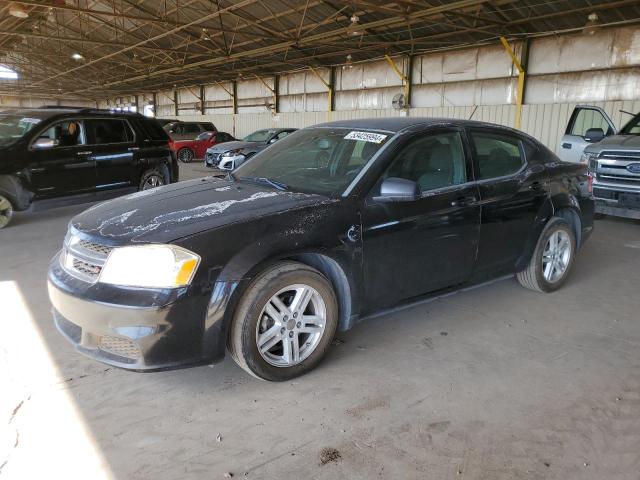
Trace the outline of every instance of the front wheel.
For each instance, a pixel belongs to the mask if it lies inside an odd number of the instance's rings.
[[[181,162],[185,163],[189,163],[193,160],[195,156],[193,151],[191,149],[184,147],[186,148],[181,148],[177,153],[177,157]]]
[[[139,188],[140,191],[146,190],[164,185],[165,181],[164,175],[157,169],[151,169],[144,172],[141,178]]]
[[[0,194],[0,229],[6,227],[10,222],[13,216],[14,209],[12,204],[10,200],[6,197]]]
[[[543,231],[527,268],[517,274],[518,281],[526,288],[541,292],[551,292],[560,288],[566,280],[571,269],[576,251],[576,244],[575,233],[566,220],[555,216],[548,222]]]
[[[257,378],[272,381],[285,381],[303,374],[316,367],[325,354],[335,333],[338,321],[338,310],[336,297],[330,282],[318,271],[306,265],[295,262],[281,262],[270,267],[253,280],[238,305],[232,323],[228,343],[230,352],[238,365]]]

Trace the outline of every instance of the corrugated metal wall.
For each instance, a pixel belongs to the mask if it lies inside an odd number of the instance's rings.
[[[180,116],[184,120],[208,120],[213,122],[220,131],[226,131],[240,138],[260,128],[294,127],[301,128],[332,120],[400,116],[401,112],[391,109],[370,109],[368,110],[350,110],[331,112],[294,112],[272,115],[268,113],[242,114],[235,115],[229,114]],[[577,103],[565,103],[563,104],[540,104],[523,106],[522,130],[540,140],[552,150],[557,151],[571,114]],[[468,119],[474,111],[473,120],[485,121],[513,127],[515,116],[515,105],[492,105],[485,106],[414,108],[409,110],[408,115],[412,117],[431,117]],[[619,111],[640,112],[640,99],[633,101],[593,102],[583,103],[603,108],[611,117],[618,128],[631,118]]]
[[[453,51],[428,53],[415,56],[413,60],[411,109],[398,111],[391,108],[393,95],[403,92],[402,81],[385,60],[351,63],[335,68],[335,112],[328,112],[328,95],[325,83],[330,81],[331,69],[321,68],[280,75],[278,83],[279,113],[274,113],[274,77],[237,79],[237,115],[232,115],[232,82],[205,85],[205,115],[200,115],[199,87],[178,89],[178,112],[181,120],[213,120],[218,129],[242,137],[257,129],[272,127],[303,127],[332,120],[405,115],[432,117],[470,118],[514,127],[517,74],[511,60],[501,45],[486,45]],[[531,39],[521,128],[556,151],[575,103],[595,104],[604,107],[619,127],[627,116],[620,113],[620,109],[635,112],[640,111],[640,29],[633,27],[601,29],[592,35],[578,33]],[[174,91],[156,92],[156,117],[175,118]],[[409,68],[408,57],[395,57],[394,63],[406,76]],[[522,54],[523,42],[515,41],[510,44],[518,57]],[[115,105],[131,105],[132,98],[124,97],[115,100]],[[149,94],[139,102],[150,103]]]

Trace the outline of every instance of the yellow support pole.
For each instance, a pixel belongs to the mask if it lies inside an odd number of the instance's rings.
[[[405,102],[409,100],[409,83],[407,78],[401,70],[397,66],[393,60],[390,56],[385,54],[385,58],[386,60],[401,80],[403,85],[403,91]]]
[[[511,58],[514,65],[518,71],[518,81],[516,102],[515,125],[516,130],[521,128],[522,110],[525,79],[525,71],[512,48],[505,37],[501,36],[500,40],[503,46]]]

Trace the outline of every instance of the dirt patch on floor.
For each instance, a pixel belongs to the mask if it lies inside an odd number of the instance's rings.
[[[320,464],[324,465],[331,462],[336,462],[341,459],[341,454],[337,449],[330,447],[326,447],[321,450],[320,455]]]
[[[369,398],[358,404],[346,410],[347,414],[357,418],[361,418],[368,412],[373,410],[385,408],[389,408],[389,401],[387,397],[380,397],[378,398]]]

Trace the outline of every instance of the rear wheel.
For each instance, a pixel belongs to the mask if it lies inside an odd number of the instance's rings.
[[[163,174],[157,169],[151,169],[144,172],[142,176],[140,181],[139,190],[146,190],[164,185],[166,182]]]
[[[336,297],[330,282],[318,271],[308,266],[295,262],[282,262],[269,267],[251,283],[236,309],[229,337],[229,349],[236,363],[249,373],[261,379],[272,381],[285,381],[308,372],[318,364],[326,352],[334,335],[338,320],[338,310]]]
[[[6,197],[0,194],[0,229],[6,227],[10,222],[13,216],[14,209],[12,204],[10,200]]]
[[[527,268],[517,274],[518,280],[522,286],[540,292],[551,292],[560,288],[566,280],[571,269],[576,251],[576,244],[575,233],[567,221],[561,218],[555,217],[548,222],[543,231]]]
[[[182,162],[185,163],[189,163],[193,160],[195,156],[193,151],[190,149],[185,147],[178,150],[177,154],[177,158]]]

